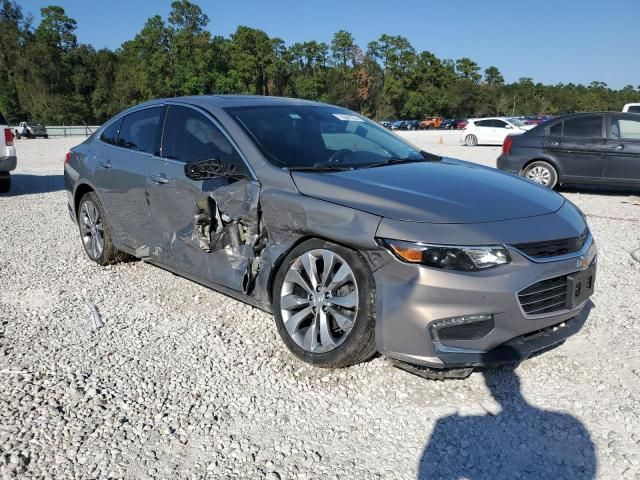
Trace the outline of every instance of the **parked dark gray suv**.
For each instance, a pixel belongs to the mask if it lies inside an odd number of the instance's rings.
[[[550,188],[560,184],[594,184],[624,187],[640,187],[640,114],[615,112],[605,113],[582,113],[563,116],[544,123],[520,135],[507,137],[503,144],[503,151],[497,162],[498,168],[521,176]]]
[[[475,366],[522,359],[563,341],[585,322],[595,277],[596,247],[583,216],[575,206],[548,189],[486,167],[427,154],[355,112],[324,104],[283,98],[240,96],[200,96],[153,101],[120,113],[67,155],[64,172],[70,214],[77,223],[86,254],[102,266],[119,260],[128,253],[273,313],[283,342],[298,358],[318,366],[339,367],[364,361],[378,351],[418,374],[465,376]]]

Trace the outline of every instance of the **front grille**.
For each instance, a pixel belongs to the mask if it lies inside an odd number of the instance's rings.
[[[525,313],[533,315],[555,312],[566,308],[567,302],[567,275],[564,275],[539,282],[524,289],[518,295],[519,302]]]
[[[580,236],[571,238],[547,241],[517,244],[513,246],[527,255],[536,258],[541,258],[550,257],[568,254],[576,252],[583,247],[589,235],[589,231],[586,228]]]

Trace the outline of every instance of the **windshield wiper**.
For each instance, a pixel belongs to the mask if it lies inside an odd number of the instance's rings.
[[[413,163],[434,161],[438,161],[442,160],[442,157],[427,152],[421,151],[422,158],[394,158],[396,157],[389,158],[381,162],[372,163],[363,165],[361,168],[374,168],[378,167],[404,163]]]
[[[319,165],[314,165],[304,166],[306,165],[288,167],[288,171],[338,171],[353,170],[354,167],[351,165],[347,166],[343,165],[335,165],[317,164]]]

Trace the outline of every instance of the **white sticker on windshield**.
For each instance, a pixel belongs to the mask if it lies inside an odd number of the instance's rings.
[[[293,113],[288,115],[291,116],[289,117],[296,120],[300,120],[302,118],[299,114]]]
[[[364,120],[354,115],[344,114],[338,114],[334,113],[333,116],[340,120],[345,121],[364,122]]]

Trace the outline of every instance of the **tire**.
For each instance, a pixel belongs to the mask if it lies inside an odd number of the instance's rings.
[[[465,136],[465,144],[468,146],[473,147],[478,145],[478,140],[476,136],[472,134]]]
[[[0,177],[0,193],[7,193],[10,191],[11,187],[11,178],[9,173],[7,176]]]
[[[299,359],[314,366],[329,368],[338,368],[350,366],[366,361],[376,353],[375,336],[375,285],[370,268],[360,254],[348,248],[318,239],[314,239],[305,242],[294,248],[284,260],[275,278],[273,290],[273,310],[279,335],[291,353]],[[315,290],[306,271],[313,271],[312,264],[315,268],[317,285]],[[325,277],[324,267],[329,261],[332,266],[331,273]]]
[[[21,139],[21,136],[20,131],[19,133],[16,129],[15,134],[16,139]]]
[[[49,138],[48,134],[45,134],[43,137],[44,139],[48,139]]]
[[[555,188],[558,182],[558,175],[556,170],[552,165],[545,161],[534,161],[525,168],[521,174],[521,176],[533,182],[544,186],[551,189]]]
[[[80,236],[83,246],[88,257],[95,262],[103,266],[116,263],[124,259],[125,254],[119,251],[113,246],[111,234],[112,230],[103,207],[99,198],[95,192],[88,192],[81,198],[78,209],[77,217]],[[102,245],[98,244],[100,235],[102,239]],[[93,243],[93,238],[96,238],[96,244]]]

